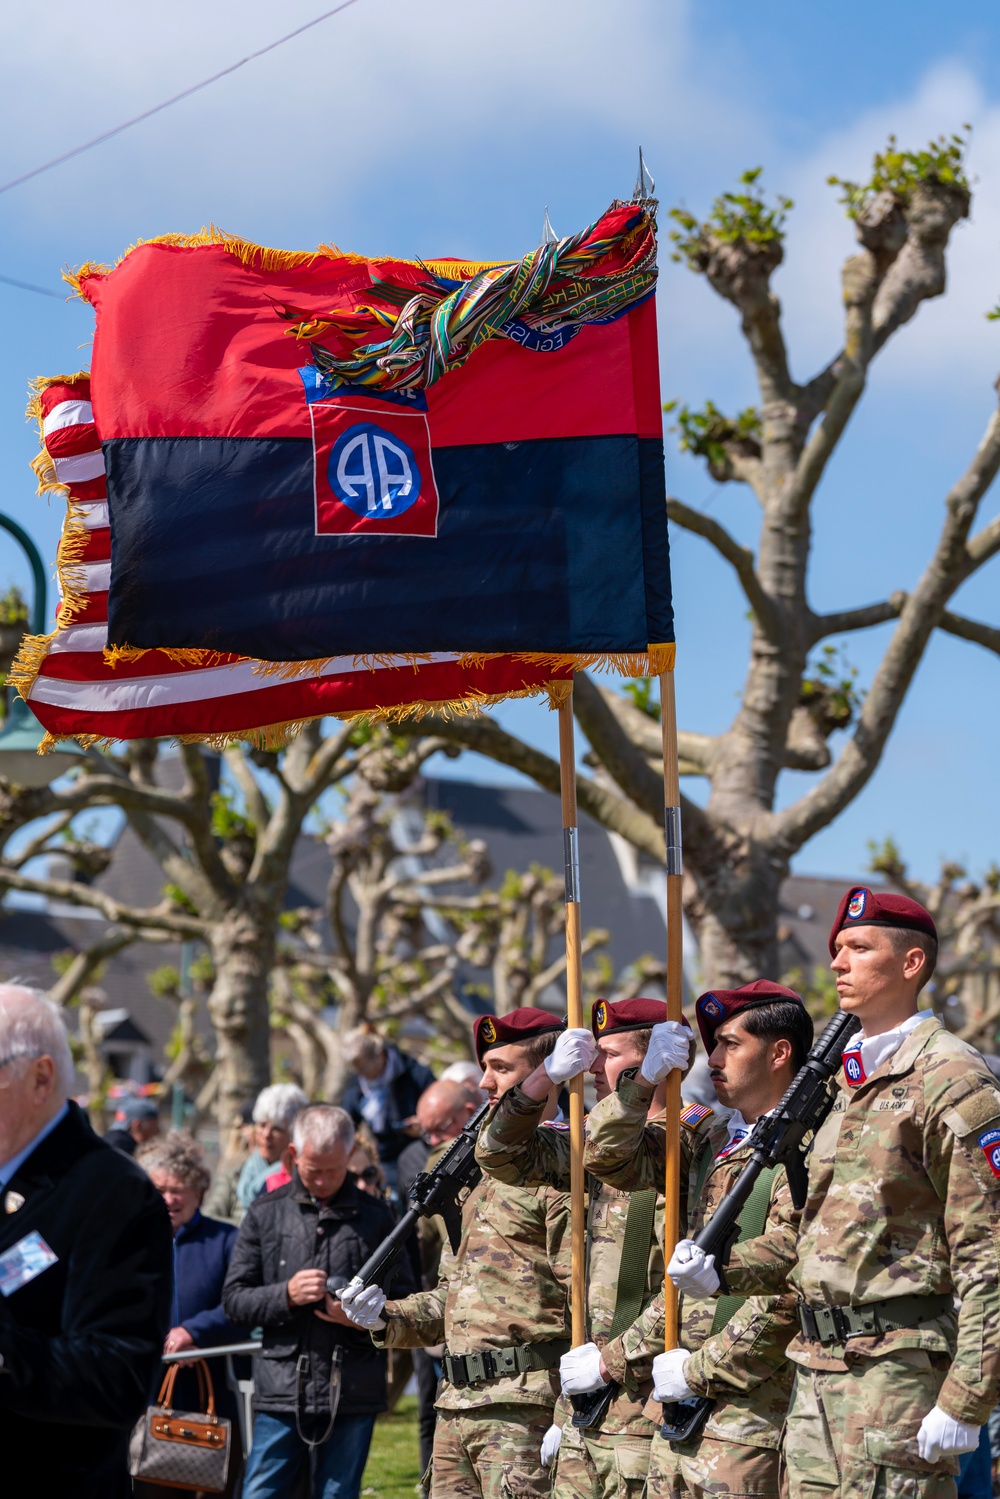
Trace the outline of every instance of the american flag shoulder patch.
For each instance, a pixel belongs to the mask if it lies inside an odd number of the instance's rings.
[[[692,1130],[696,1130],[705,1119],[712,1115],[714,1111],[711,1107],[692,1102],[680,1112],[680,1122]]]

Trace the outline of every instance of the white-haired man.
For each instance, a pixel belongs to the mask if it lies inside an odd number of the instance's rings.
[[[255,1367],[255,1417],[252,1447],[243,1488],[244,1499],[269,1499],[297,1491],[307,1469],[314,1499],[357,1499],[376,1415],[386,1408],[386,1358],[325,1293],[328,1276],[348,1282],[394,1225],[387,1204],[359,1190],[347,1168],[354,1142],[354,1126],[347,1112],[334,1106],[318,1103],[300,1111],[292,1129],[293,1180],[253,1201],[242,1223],[223,1292],[225,1313],[237,1324],[264,1328],[264,1352]],[[398,1275],[405,1294],[413,1285],[405,1258]]]
[[[127,1462],[128,1435],[147,1403],[170,1320],[172,1281],[172,1233],[164,1203],[146,1173],[95,1135],[71,1094],[75,1072],[59,1008],[42,995],[15,985],[0,985],[0,1358],[0,1467],[6,1492],[32,1494],[35,1499],[123,1499],[131,1490]]]

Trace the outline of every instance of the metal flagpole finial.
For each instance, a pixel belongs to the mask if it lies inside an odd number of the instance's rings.
[[[645,163],[642,149],[640,145],[639,152],[639,160],[638,173],[633,194],[633,201],[638,202],[652,200],[655,193],[655,181],[653,177]]]
[[[551,224],[547,205],[545,206],[544,219],[540,245],[554,244],[557,243],[559,238]]]

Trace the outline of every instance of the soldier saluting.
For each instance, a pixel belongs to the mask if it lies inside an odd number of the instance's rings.
[[[660,1406],[650,1405],[656,1424],[650,1445],[648,1494],[696,1499],[777,1499],[779,1488],[779,1444],[793,1379],[785,1351],[796,1329],[792,1295],[735,1297],[713,1304],[698,1290],[681,1298],[679,1312],[680,1348],[659,1354],[653,1362],[654,1396],[676,1418],[674,1403],[700,1396],[705,1423],[687,1433],[684,1422],[674,1424],[677,1440],[665,1440],[660,1428]],[[805,1059],[812,1041],[812,1023],[799,995],[784,986],[761,980],[740,988],[702,994],[695,1012],[720,1104],[734,1112],[724,1122],[707,1106],[692,1104],[682,1111],[681,1219],[688,1232],[698,1232],[725,1197],[749,1157],[752,1125],[776,1106]],[[612,1187],[633,1192],[664,1182],[665,1138],[662,1123],[646,1117],[658,1067],[622,1072],[615,1090],[597,1104],[587,1120],[585,1169]],[[794,1243],[797,1219],[783,1167],[762,1172],[740,1218],[741,1230],[758,1235],[765,1223]],[[662,1293],[647,1306],[625,1341],[663,1341],[664,1305]],[[656,1050],[659,1026],[653,1030],[650,1051]]]
[[[603,1499],[638,1491],[645,1482],[653,1424],[643,1412],[652,1388],[652,1361],[663,1345],[662,1300],[659,1296],[659,1315],[635,1332],[641,1313],[663,1289],[663,1181],[632,1195],[592,1179],[589,1194],[586,1291],[587,1325],[591,1341],[565,1354],[560,1364],[563,1396],[583,1396],[613,1385],[612,1399],[584,1431],[569,1424],[568,1401],[561,1402],[545,1442],[544,1460],[557,1460],[552,1499],[586,1495]],[[691,1037],[687,1027],[667,1020],[667,1005],[661,1000],[637,998],[616,1002],[601,1000],[594,1006],[591,1030],[572,1028],[559,1037],[552,1055],[533,1073],[504,1094],[482,1128],[475,1155],[484,1170],[504,1183],[548,1183],[568,1196],[570,1185],[570,1139],[565,1129],[544,1127],[543,1109],[553,1082],[563,1083],[588,1067],[595,1075],[598,1099],[610,1093],[623,1070],[642,1071],[649,1080],[642,1115],[663,1116],[664,1080],[671,1069],[687,1065]]]
[[[350,1286],[340,1294],[342,1307],[352,1322],[369,1329],[378,1347],[418,1347],[446,1343],[431,1466],[430,1499],[497,1499],[548,1495],[549,1476],[540,1459],[541,1442],[550,1424],[558,1388],[558,1359],[569,1347],[570,1233],[567,1195],[548,1186],[510,1187],[485,1176],[465,1199],[462,1215],[462,1238],[456,1255],[443,1247],[437,1288],[393,1301],[377,1286]],[[480,1016],[474,1031],[476,1053],[483,1070],[482,1086],[493,1102],[533,1072],[554,1047],[565,1023],[544,1010],[525,1006],[502,1017]],[[556,1114],[555,1087],[550,1085],[542,1112],[549,1118]]]
[[[893,1495],[953,1499],[958,1454],[972,1450],[996,1397],[1000,1363],[1000,1291],[996,1232],[1000,1216],[1000,1091],[978,1053],[945,1029],[930,1009],[919,1009],[919,994],[935,969],[937,935],[930,913],[909,898],[855,886],[842,899],[829,940],[841,1007],[861,1019],[861,1039],[845,1051],[843,1075],[833,1110],[819,1130],[809,1160],[809,1193],[797,1240],[770,1232],[734,1247],[725,1270],[727,1289],[742,1292],[777,1291],[790,1283],[798,1292],[799,1335],[788,1349],[797,1371],[784,1442],[791,1499],[823,1499],[823,1495]],[[684,1292],[711,1296],[721,1284],[712,1261],[690,1241],[681,1241],[667,1271]]]

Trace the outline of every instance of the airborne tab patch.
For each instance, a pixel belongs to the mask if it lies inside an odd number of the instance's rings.
[[[712,1115],[714,1111],[711,1107],[692,1102],[680,1112],[680,1122],[692,1130],[696,1130],[705,1119]]]

